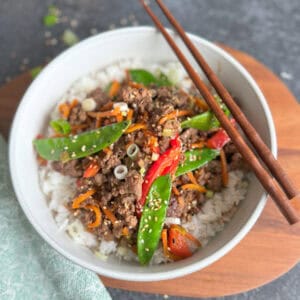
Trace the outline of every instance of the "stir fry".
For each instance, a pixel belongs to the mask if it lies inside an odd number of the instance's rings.
[[[113,81],[104,89],[98,88],[91,92],[82,102],[75,99],[62,103],[58,107],[60,118],[51,121],[52,135],[47,137],[39,136],[33,142],[41,166],[47,165],[62,174],[76,178],[76,192],[68,207],[81,221],[87,230],[100,239],[113,240],[125,245],[137,253],[140,263],[146,266],[150,262],[158,245],[162,245],[164,256],[171,261],[183,259],[190,256],[201,246],[201,242],[184,228],[184,221],[189,220],[200,211],[203,204],[228,184],[228,171],[243,167],[243,161],[213,113],[209,109],[196,90],[184,90],[173,85],[165,74],[155,75],[143,69],[127,70],[124,81]],[[216,95],[216,99],[227,116],[234,122],[227,108]]]

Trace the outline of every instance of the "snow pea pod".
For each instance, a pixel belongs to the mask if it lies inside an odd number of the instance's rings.
[[[71,126],[69,122],[63,119],[57,119],[59,120],[54,120],[50,121],[50,125],[54,130],[56,132],[62,134],[69,134],[71,131]]]
[[[140,263],[144,265],[149,263],[157,247],[158,243],[160,239],[161,233],[165,219],[171,193],[171,177],[168,173],[168,175],[158,177],[152,185],[147,197],[146,201],[140,221],[137,240],[137,244],[138,256]]]
[[[132,81],[138,83],[142,84],[146,86],[151,85],[149,84],[154,84],[158,86],[170,86],[172,85],[168,78],[164,73],[160,73],[158,77],[156,77],[151,73],[148,71],[141,69],[131,69],[130,71],[129,69],[129,74]]]
[[[187,119],[182,122],[181,123],[181,128],[194,128],[200,130],[205,131],[218,128],[220,127],[220,124],[213,112],[209,109],[208,111]],[[228,117],[230,113],[228,109],[224,105],[223,110],[224,112]]]
[[[215,149],[204,148],[202,149],[196,149],[184,152],[185,158],[185,160],[183,164],[179,165],[175,174],[175,176],[179,176],[199,168],[203,166],[209,162],[217,157],[220,153],[220,151]]]
[[[92,130],[76,135],[67,137],[51,138],[37,139],[33,141],[36,150],[41,157],[47,160],[61,161],[65,162],[69,160],[85,157],[95,153],[107,147],[119,139],[123,133],[129,126],[131,122],[128,121],[121,122],[105,126],[98,129]]]

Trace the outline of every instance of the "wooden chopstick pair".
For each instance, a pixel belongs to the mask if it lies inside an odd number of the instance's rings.
[[[158,18],[144,1],[140,0],[142,5],[164,37],[184,67],[197,88],[226,131],[241,154],[248,163],[266,191],[270,194],[280,210],[290,224],[296,223],[300,220],[300,216],[291,204],[292,203],[299,205],[300,199],[300,193],[294,185],[282,167],[272,154],[259,135],[235,102],[229,93],[186,34],[182,27],[161,0],[155,0],[169,21],[176,30],[195,59],[220,97],[230,110],[233,116],[255,149],[257,153],[269,170],[270,175],[254,153],[246,143],[237,129],[233,126],[216,101],[205,84],[188,61],[171,36],[166,30]]]

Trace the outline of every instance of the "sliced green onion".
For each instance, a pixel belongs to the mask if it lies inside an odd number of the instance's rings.
[[[115,177],[119,180],[125,179],[126,175],[128,174],[128,170],[126,166],[124,165],[120,165],[116,167],[115,166],[114,173]]]
[[[132,159],[135,159],[138,154],[140,151],[139,147],[135,144],[131,144],[127,149],[127,151],[126,151],[128,156]]]

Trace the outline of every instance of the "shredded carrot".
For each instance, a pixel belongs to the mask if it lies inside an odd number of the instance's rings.
[[[78,105],[79,101],[76,99],[75,99],[71,102],[70,107],[71,109]]]
[[[120,109],[121,108],[117,107],[114,109],[109,111],[97,112],[90,112],[86,113],[91,117],[96,118],[103,118],[105,117],[118,116],[116,115],[120,114]]]
[[[145,86],[142,84],[130,81],[129,80],[128,84],[130,87],[138,89],[140,88],[144,88]]]
[[[123,227],[122,231],[122,235],[124,236],[128,236],[129,235],[129,231],[128,227],[124,226],[126,227]]]
[[[195,143],[191,144],[191,147],[192,149],[199,148],[201,149],[202,148],[205,146],[205,142],[203,141],[202,141]]]
[[[179,196],[177,199],[178,203],[180,208],[183,209],[185,205],[183,197]]]
[[[112,211],[105,207],[102,208],[102,209],[106,217],[110,220],[113,225],[117,220],[115,216]]]
[[[196,185],[198,185],[198,184],[197,180],[192,172],[187,172],[187,175],[192,183]]]
[[[228,184],[228,169],[226,157],[225,153],[223,149],[221,149],[220,152],[221,169],[222,181],[224,187],[225,185],[225,188]]]
[[[192,184],[185,184],[181,186],[181,189],[186,190],[191,189],[189,190],[194,190],[198,191],[202,193],[205,193],[206,192],[206,188],[198,184],[190,183]]]
[[[207,111],[209,108],[207,104],[204,100],[197,97],[192,97],[192,99],[198,107],[202,110]]]
[[[93,205],[87,205],[83,208],[88,209],[93,211],[95,215],[95,221],[91,223],[90,223],[86,226],[89,228],[94,228],[100,226],[102,221],[102,214],[100,210],[97,206]]]
[[[106,148],[105,149],[104,147],[103,152],[105,152],[107,156],[108,154],[110,156],[112,154],[112,150],[108,147]]]
[[[100,117],[98,118],[96,118],[96,122],[95,127],[98,128],[102,125],[101,124],[102,118]]]
[[[46,160],[39,155],[37,153],[37,161],[39,166],[46,166],[47,164],[47,160]]]
[[[161,125],[165,123],[167,121],[171,119],[175,119],[173,118],[189,115],[193,114],[192,113],[192,111],[184,110],[176,110],[172,112],[168,114],[167,114],[158,121],[159,125]]]
[[[55,134],[51,135],[52,138],[63,137],[67,136],[66,135],[61,133],[53,133]]]
[[[110,101],[108,102],[101,107],[100,110],[101,111],[111,110],[113,107],[113,103],[114,102]]]
[[[133,116],[133,111],[134,113],[133,109],[129,109],[127,114],[127,118],[125,119],[130,120],[132,120]]]
[[[87,178],[94,177],[98,172],[100,168],[100,167],[97,161],[96,160],[92,160],[92,161],[85,170],[83,176],[83,178]]]
[[[180,193],[176,186],[172,186],[172,190],[175,195],[178,196],[180,195]]]
[[[61,115],[66,119],[69,117],[70,111],[71,110],[69,104],[65,103],[61,103],[63,104],[60,104],[58,108]]]
[[[130,74],[128,69],[126,69],[125,72],[125,79],[128,83],[130,80]]]
[[[117,81],[113,81],[110,87],[108,94],[108,96],[112,98],[113,97],[117,95],[120,89],[120,85],[121,86],[119,82]]]
[[[89,126],[86,124],[81,124],[79,125],[73,125],[71,126],[71,130],[73,134],[77,132],[77,131],[83,129],[85,129]]]
[[[73,200],[72,207],[74,209],[76,209],[80,207],[80,204],[91,196],[97,191],[93,189],[91,189],[86,192],[81,194]]]
[[[121,113],[120,113],[116,115],[117,122],[122,122],[123,121],[123,117]]]
[[[158,153],[158,155],[160,151],[159,149],[158,138],[151,133],[148,141],[148,145],[153,153]]]
[[[167,233],[167,229],[163,229],[161,235],[162,242],[163,248],[163,252],[166,257],[169,257],[168,244]]]
[[[136,245],[132,245],[131,248],[132,251],[136,254],[137,254],[137,246]]]
[[[147,127],[147,125],[142,123],[135,123],[137,124],[133,124],[124,132],[127,133],[131,133],[137,130],[146,129]]]
[[[78,104],[78,100],[76,99],[75,99],[70,103],[67,102],[60,104],[58,108],[61,115],[66,119],[69,117],[72,107],[73,108]]]

